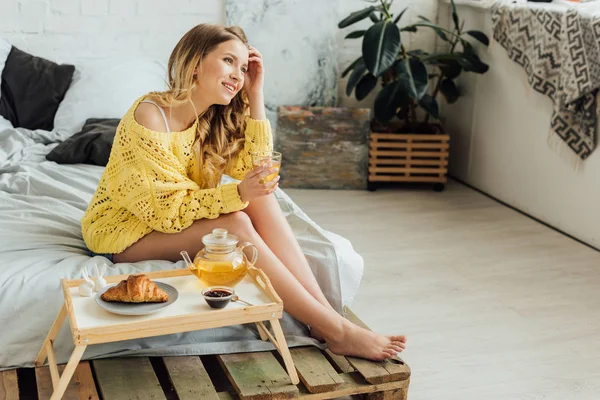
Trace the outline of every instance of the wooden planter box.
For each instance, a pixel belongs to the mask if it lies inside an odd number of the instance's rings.
[[[409,182],[434,183],[434,189],[439,192],[445,188],[449,151],[449,134],[414,134],[392,133],[379,133],[371,132],[369,144],[369,190],[374,190],[378,183],[391,182]]]

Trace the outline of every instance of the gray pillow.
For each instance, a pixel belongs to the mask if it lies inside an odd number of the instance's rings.
[[[70,164],[81,163],[105,166],[108,162],[117,127],[121,119],[105,119],[91,118],[86,120],[82,130],[61,143],[46,155],[46,159],[62,164]]]

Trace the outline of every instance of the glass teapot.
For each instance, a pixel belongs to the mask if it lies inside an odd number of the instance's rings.
[[[218,228],[213,230],[211,234],[206,235],[201,239],[205,247],[198,252],[192,263],[187,252],[183,250],[181,253],[188,264],[188,267],[191,271],[201,282],[205,287],[214,286],[226,286],[233,287],[244,279],[247,273],[249,267],[254,265],[258,257],[258,252],[256,248],[252,243],[246,242],[237,247],[239,240],[237,236],[228,233],[226,229]],[[252,247],[253,251],[252,259],[249,262],[243,250],[248,247]]]

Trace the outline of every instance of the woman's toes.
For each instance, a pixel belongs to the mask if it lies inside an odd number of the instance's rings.
[[[403,348],[399,346],[391,345],[389,348],[393,350],[397,353],[402,352],[403,350]]]
[[[397,346],[403,349],[403,351],[406,347],[406,344],[402,342],[392,342],[391,344],[395,346]]]
[[[384,352],[386,355],[386,359],[392,358],[393,357],[397,355],[397,352],[392,349],[388,348],[384,350]]]
[[[406,343],[407,339],[406,336],[402,335],[398,336],[392,336],[390,337],[391,341],[395,342],[396,341],[404,343]]]

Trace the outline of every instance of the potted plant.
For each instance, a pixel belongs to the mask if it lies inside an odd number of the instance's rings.
[[[447,103],[454,103],[461,96],[455,81],[463,72],[486,73],[489,67],[479,57],[469,40],[474,39],[487,46],[489,41],[486,35],[480,31],[466,30],[457,13],[455,3],[451,0],[453,29],[446,29],[421,16],[419,22],[404,26],[398,26],[406,8],[394,17],[390,10],[393,0],[364,0],[373,5],[353,13],[338,24],[340,29],[369,18],[373,24],[369,29],[351,32],[345,37],[351,40],[362,38],[362,54],[342,72],[342,78],[349,74],[346,90],[348,97],[353,91],[357,100],[363,100],[380,82],[381,88],[374,102],[374,117],[370,139],[369,170],[369,189],[374,189],[374,182],[433,182],[435,190],[443,190],[446,179],[449,137],[445,135],[439,121],[438,98],[443,97]],[[421,49],[406,49],[402,42],[401,32],[414,33],[421,29],[432,29],[441,40],[447,44],[447,51],[430,53]]]

